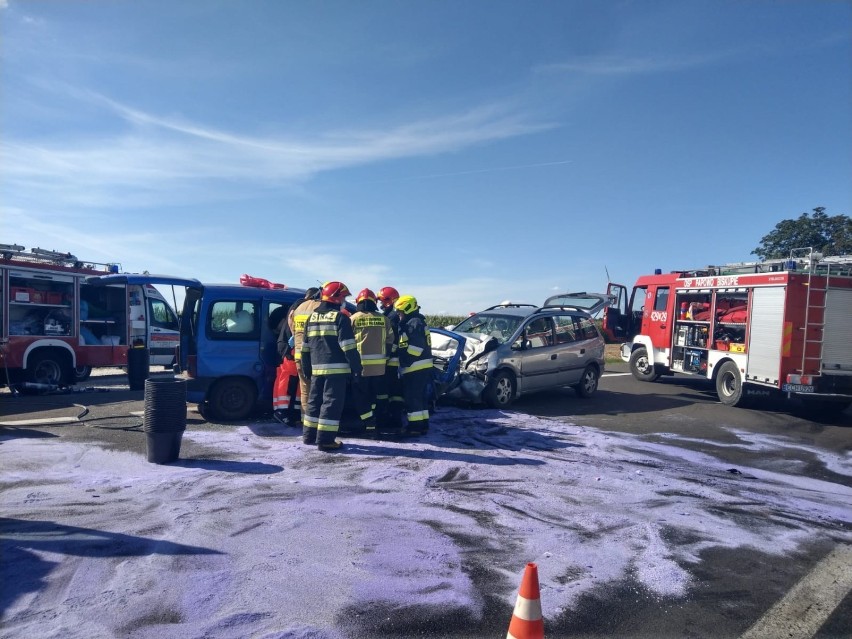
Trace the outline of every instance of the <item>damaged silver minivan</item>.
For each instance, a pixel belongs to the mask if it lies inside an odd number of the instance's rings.
[[[432,351],[438,368],[462,351],[457,373],[443,392],[447,397],[483,403],[496,408],[505,408],[523,394],[566,386],[573,387],[581,397],[590,397],[597,390],[599,378],[604,370],[604,355],[605,343],[592,317],[610,301],[605,294],[565,293],[551,297],[540,307],[528,304],[503,303],[472,315],[456,326],[432,330]]]

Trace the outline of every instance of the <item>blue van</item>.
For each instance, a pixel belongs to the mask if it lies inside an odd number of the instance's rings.
[[[167,276],[134,274],[113,274],[87,278],[87,283],[95,285],[124,284],[149,284],[185,288],[185,296],[179,320],[180,340],[176,355],[176,372],[187,381],[187,400],[197,404],[202,417],[225,421],[243,420],[256,410],[272,410],[272,392],[279,358],[277,350],[277,327],[293,303],[304,298],[304,289],[266,287],[261,285],[225,284],[204,284],[197,280]]]

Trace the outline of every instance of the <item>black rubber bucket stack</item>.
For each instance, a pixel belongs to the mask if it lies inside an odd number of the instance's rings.
[[[128,348],[127,359],[128,364],[127,371],[129,386],[130,390],[141,390],[145,389],[145,383],[149,376],[150,363],[149,352],[147,347],[137,347]]]
[[[181,442],[186,426],[186,381],[178,378],[153,378],[145,381],[144,410],[143,430],[146,434],[147,442],[147,461],[158,464],[167,464],[176,461],[179,457]]]

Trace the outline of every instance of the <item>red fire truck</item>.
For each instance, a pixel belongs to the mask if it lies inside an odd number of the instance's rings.
[[[614,300],[604,313],[604,331],[611,341],[622,341],[621,354],[636,379],[649,382],[676,372],[700,376],[714,381],[720,401],[735,407],[750,397],[797,397],[815,409],[842,412],[852,401],[852,256],[824,257],[810,249],[795,249],[789,259],[715,266],[695,271],[657,272],[639,278],[629,296],[626,286],[611,283],[608,292]]]
[[[178,320],[172,308],[153,286],[120,285],[97,287],[86,284],[85,277],[119,272],[119,264],[102,264],[80,260],[71,254],[35,248],[27,252],[23,246],[0,244],[0,386],[45,390],[54,387],[66,386],[87,375],[93,366],[127,366],[128,347],[148,348],[150,363],[168,366],[173,362],[179,339]]]

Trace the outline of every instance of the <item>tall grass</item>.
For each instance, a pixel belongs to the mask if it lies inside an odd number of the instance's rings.
[[[438,328],[442,328],[449,325],[457,325],[465,318],[464,316],[442,315],[425,315],[426,322],[429,327]]]

